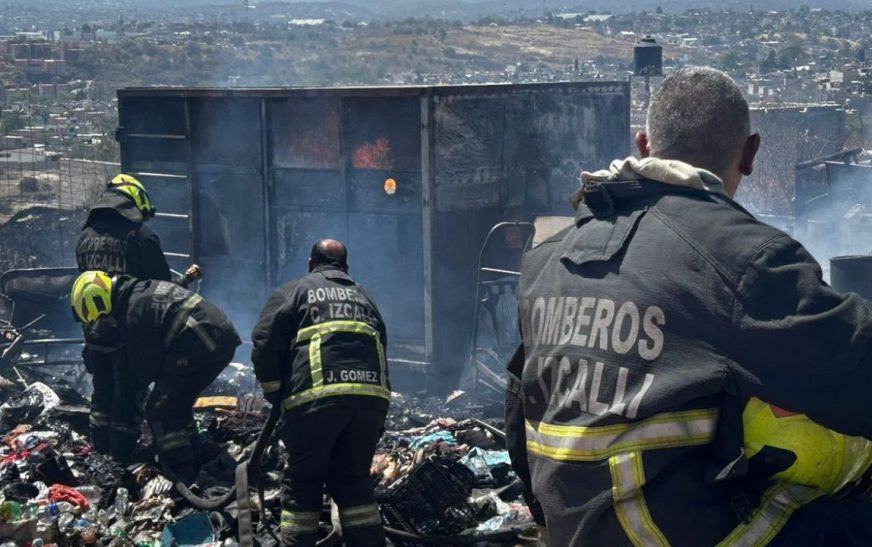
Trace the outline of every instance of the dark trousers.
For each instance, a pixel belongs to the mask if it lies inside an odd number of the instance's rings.
[[[281,535],[283,546],[314,546],[317,540],[319,520],[324,484],[339,508],[339,517],[345,543],[351,547],[385,545],[385,537],[379,510],[373,495],[373,481],[370,475],[372,459],[387,410],[369,405],[356,405],[352,402],[322,407],[310,412],[286,415],[282,436],[289,455],[283,478]]]
[[[204,351],[202,355],[189,357],[177,355],[170,355],[164,364],[146,404],[145,414],[153,434],[156,447],[161,461],[169,466],[184,481],[190,483],[195,479],[200,465],[199,436],[195,426],[193,414],[193,405],[202,391],[212,383],[233,358],[234,349],[216,354],[210,354]]]
[[[90,408],[90,429],[91,441],[97,452],[110,455],[116,460],[123,463],[132,461],[137,441],[140,435],[140,426],[142,419],[142,406],[147,389],[136,378],[127,365],[126,347],[111,353],[100,352],[86,346],[83,355],[87,370],[92,374],[93,391]]]
[[[770,545],[772,547],[860,547],[872,545],[872,500],[866,497],[849,500],[841,500],[828,496],[824,496],[802,507],[793,514],[782,531]]]

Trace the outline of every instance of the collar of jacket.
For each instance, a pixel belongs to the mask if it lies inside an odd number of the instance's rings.
[[[325,277],[332,280],[340,280],[353,283],[354,282],[350,275],[337,266],[330,264],[322,264],[314,268],[311,273],[319,273]]]
[[[114,191],[107,189],[92,206],[89,211],[85,225],[88,226],[93,220],[93,213],[98,210],[111,210],[129,221],[139,224],[143,223],[145,219],[140,211],[136,207],[132,200]]]
[[[723,183],[717,176],[710,172],[679,161],[649,157],[642,160],[632,157],[621,160],[614,160],[607,169],[593,172],[581,172],[581,188],[570,197],[570,202],[577,211],[580,204],[587,203],[597,216],[609,216],[599,213],[604,206],[605,211],[613,210],[614,203],[608,199],[610,194],[621,193],[627,197],[642,190],[642,181],[651,181],[678,188],[698,190],[727,197]],[[616,182],[625,186],[621,190],[614,186]]]

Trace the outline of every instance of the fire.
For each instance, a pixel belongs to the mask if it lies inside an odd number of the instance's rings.
[[[384,183],[384,190],[387,195],[395,195],[397,188],[397,181],[393,178],[387,178]]]
[[[389,158],[390,148],[388,137],[378,137],[374,143],[364,143],[355,149],[353,155],[353,168],[368,169],[388,170],[393,167],[393,161]]]
[[[332,111],[323,119],[313,120],[306,118],[301,123],[305,130],[292,132],[287,138],[288,154],[291,164],[295,167],[331,169],[337,166],[340,160],[339,141],[339,117],[337,112]]]

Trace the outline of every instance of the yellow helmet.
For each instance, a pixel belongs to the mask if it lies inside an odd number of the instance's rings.
[[[752,397],[743,412],[744,440],[746,455],[750,458],[767,446],[793,453],[795,460],[787,468],[774,474],[772,479],[813,487],[829,493],[835,493],[843,487],[858,480],[872,463],[872,442],[864,438],[847,436],[828,429],[814,422],[805,415],[786,411]]]
[[[137,208],[143,215],[143,217],[147,219],[154,216],[155,209],[151,202],[148,194],[141,182],[133,176],[123,174],[119,174],[110,181],[108,185],[109,189],[114,190],[126,196],[132,200]]]
[[[84,323],[92,323],[102,316],[111,314],[112,308],[112,295],[113,281],[107,274],[101,271],[88,271],[81,274],[74,283],[71,293],[71,305],[77,317]]]

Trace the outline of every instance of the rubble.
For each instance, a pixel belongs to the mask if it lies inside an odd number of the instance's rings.
[[[146,438],[141,441],[136,464],[124,465],[94,451],[88,441],[87,409],[81,397],[61,380],[51,385],[35,381],[26,385],[20,377],[0,411],[0,545],[51,546],[153,547],[179,545],[236,546],[241,510],[234,501],[222,509],[204,510],[194,507],[175,487],[156,464]],[[372,463],[377,498],[391,542],[396,545],[522,543],[520,532],[529,531],[532,518],[520,498],[520,491],[510,465],[497,418],[488,423],[468,416],[485,416],[484,407],[465,394],[454,394],[450,400],[394,394],[390,416]],[[210,499],[226,495],[234,485],[236,467],[250,455],[270,407],[252,392],[250,373],[241,365],[232,367],[196,402],[196,423],[203,436],[204,467],[191,491]],[[280,482],[284,451],[268,448],[262,461],[265,517],[261,516],[258,496],[250,495],[258,545],[276,544],[265,524],[276,532],[280,516]],[[329,506],[326,502],[323,517],[325,536],[330,527]]]

